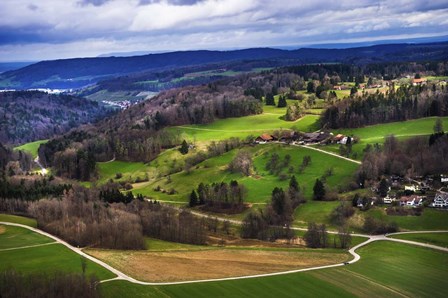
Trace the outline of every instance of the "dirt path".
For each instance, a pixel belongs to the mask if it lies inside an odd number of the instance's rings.
[[[342,156],[335,153],[329,152],[324,150],[309,146],[303,145],[292,145],[295,146],[300,147],[313,150],[330,155],[355,163],[361,165],[362,163],[363,162],[359,161],[345,157]]]
[[[350,261],[346,263],[341,263],[330,265],[293,270],[271,273],[245,276],[210,279],[173,282],[145,282],[137,280],[131,277],[109,265],[83,252],[81,249],[74,247],[66,242],[50,234],[35,228],[20,224],[7,222],[0,222],[3,225],[15,226],[27,229],[48,237],[65,246],[71,250],[108,270],[117,275],[117,277],[111,279],[100,281],[102,282],[106,282],[114,280],[125,280],[136,284],[157,286],[158,285],[172,285],[198,283],[220,281],[236,280],[253,278],[273,276],[302,272],[338,267],[345,266],[347,263],[352,264],[360,260],[361,256],[355,252],[356,250],[374,241],[391,241],[431,248],[448,252],[448,248],[441,247],[433,245],[399,239],[389,238],[385,235],[371,236],[372,235],[352,234],[368,238],[368,240],[355,246],[348,251],[354,258]],[[430,233],[433,231],[418,231],[418,233]]]
[[[50,245],[59,243],[55,241],[55,242],[46,243],[42,244],[31,245],[27,246],[17,247],[12,248],[0,249],[0,252],[5,251],[17,250],[22,249],[38,247]]]

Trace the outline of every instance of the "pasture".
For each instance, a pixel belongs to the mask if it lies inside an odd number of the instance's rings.
[[[407,234],[401,234],[390,236],[393,238],[401,239],[431,244],[444,247],[448,247],[448,232],[444,233],[429,233]]]
[[[0,271],[12,268],[20,272],[29,273],[41,272],[44,267],[46,272],[61,272],[59,271],[82,273],[81,261],[81,257],[61,244],[48,244],[55,241],[51,239],[19,227],[2,226],[5,230],[0,236],[1,249],[5,249],[18,248],[11,250],[0,250]],[[86,275],[94,274],[100,279],[114,278],[114,274],[100,266],[88,260],[87,259]],[[34,245],[47,244],[47,245],[23,248],[25,246]]]
[[[25,151],[29,153],[35,158],[38,156],[38,149],[41,144],[44,144],[48,142],[48,140],[41,140],[37,141],[24,144],[20,146],[14,148],[14,149],[19,150]]]

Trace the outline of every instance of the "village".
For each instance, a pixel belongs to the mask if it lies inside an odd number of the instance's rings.
[[[371,187],[371,191],[378,196],[364,197],[360,197],[353,201],[353,205],[363,210],[367,209],[374,205],[379,205],[393,207],[417,208],[422,209],[426,207],[442,209],[448,209],[448,175],[432,176],[423,177],[419,176],[415,177],[405,177],[394,175],[383,178],[387,186],[387,191],[380,191],[381,182],[376,185]],[[272,134],[263,133],[254,140],[254,144],[280,143],[290,145],[302,146],[321,145],[335,144],[346,145],[359,141],[354,137],[341,134],[334,135],[332,132],[321,131],[306,133],[286,130],[284,131],[277,131]]]

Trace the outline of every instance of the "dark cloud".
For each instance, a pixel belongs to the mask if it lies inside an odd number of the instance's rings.
[[[83,5],[87,5],[91,4],[95,6],[100,6],[112,0],[82,0],[78,2],[79,4]]]
[[[206,0],[169,0],[167,1],[169,4],[181,6],[188,5],[193,5],[200,2],[204,2]],[[140,0],[140,5],[146,5],[151,4],[158,3],[162,2],[159,0]]]

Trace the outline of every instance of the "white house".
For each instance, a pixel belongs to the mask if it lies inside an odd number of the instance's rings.
[[[405,186],[405,191],[410,191],[415,192],[419,189],[418,186],[414,185],[410,185],[412,186]]]
[[[386,204],[391,204],[394,200],[395,202],[395,198],[391,197],[390,198],[388,194],[384,199],[383,197],[383,202]]]
[[[433,207],[439,208],[443,208],[448,207],[448,193],[446,193],[438,192],[435,196],[433,203],[430,205]]]
[[[423,198],[425,197],[414,195],[410,195],[412,196],[402,196],[400,199],[400,206],[407,206],[414,207],[421,206],[423,203]]]

